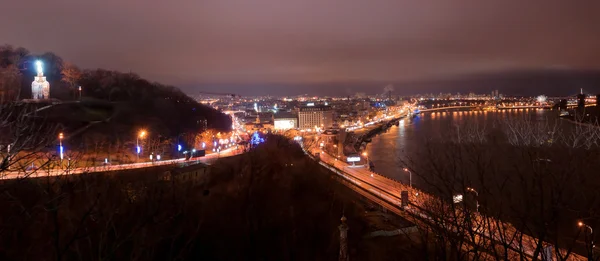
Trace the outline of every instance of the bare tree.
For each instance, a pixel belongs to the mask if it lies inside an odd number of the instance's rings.
[[[0,166],[0,175],[2,176],[18,174],[22,176],[27,175],[28,167],[34,164],[34,169],[48,163],[40,159],[40,151],[46,151],[48,146],[54,143],[58,139],[57,125],[46,122],[43,118],[34,117],[36,108],[25,104],[12,103],[0,105],[0,156],[2,163]]]
[[[598,167],[597,158],[600,154],[597,142],[599,128],[594,126],[578,126],[568,133],[557,124],[549,124],[545,122],[533,122],[527,119],[506,119],[493,129],[486,130],[481,126],[457,125],[452,133],[438,139],[427,141],[418,156],[401,160],[411,169],[427,192],[438,197],[419,205],[430,219],[426,229],[442,237],[443,244],[437,244],[441,251],[451,249],[456,259],[467,259],[457,253],[467,250],[470,254],[469,260],[495,260],[541,258],[549,244],[553,245],[554,260],[571,260],[574,251],[580,254],[584,243],[579,240],[580,231],[576,226],[578,218],[594,224],[598,221],[597,210],[600,197],[595,191],[599,181],[592,175]],[[452,202],[458,194],[463,200],[457,204]]]
[[[61,72],[62,78],[61,80],[65,82],[68,86],[72,96],[75,92],[78,83],[82,76],[82,73],[80,69],[74,65],[70,63],[65,62],[62,68]]]

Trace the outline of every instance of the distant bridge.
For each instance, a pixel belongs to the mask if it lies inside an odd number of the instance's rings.
[[[497,106],[496,108],[500,110],[515,109],[549,109],[553,108],[553,105],[521,105],[517,106]]]
[[[472,105],[474,106],[452,106],[435,108],[425,109],[419,109],[420,112],[425,112],[438,111],[456,109],[471,109],[480,107],[482,106],[478,106]]]

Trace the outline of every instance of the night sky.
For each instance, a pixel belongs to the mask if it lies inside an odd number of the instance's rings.
[[[223,90],[246,94],[254,92],[269,92],[269,86],[279,86],[278,92],[298,93],[297,86],[312,86],[317,91],[327,87],[329,91],[352,92],[369,85],[382,90],[387,83],[412,82],[467,74],[488,73],[511,70],[600,70],[600,0],[488,0],[428,0],[207,0],[173,1],[146,0],[142,1],[118,0],[93,1],[71,0],[34,1],[28,0],[8,0],[2,2],[0,10],[0,42],[25,47],[36,53],[51,51],[84,68],[103,68],[135,72],[150,80],[179,86],[186,90]]]

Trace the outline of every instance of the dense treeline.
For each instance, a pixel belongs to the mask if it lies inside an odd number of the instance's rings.
[[[278,136],[271,136],[256,149],[238,157],[223,159],[209,167],[197,169],[197,173],[177,174],[160,168],[111,174],[79,175],[68,177],[30,179],[0,183],[0,207],[5,210],[0,213],[0,260],[337,260],[339,251],[339,231],[340,217],[345,214],[349,224],[348,248],[353,260],[396,260],[401,251],[402,237],[362,239],[366,233],[391,226],[377,217],[386,215],[367,207],[356,194],[332,178],[327,171],[305,156],[297,144]],[[401,254],[410,258],[414,251]]]
[[[49,52],[39,55],[34,55],[24,48],[15,48],[11,46],[0,46],[0,101],[4,103],[20,100],[31,97],[31,81],[36,73],[33,65],[36,60],[41,60],[44,65],[44,73],[51,86],[51,98],[67,101],[78,100],[80,95],[78,87],[82,86],[82,101],[97,100],[112,103],[118,112],[115,118],[110,119],[114,122],[129,125],[133,128],[146,127],[160,131],[163,136],[176,136],[184,133],[204,131],[206,127],[221,130],[229,130],[231,123],[229,117],[213,109],[198,103],[175,87],[149,82],[132,73],[125,73],[100,69],[90,70],[81,70],[74,65],[66,62],[58,56]]]

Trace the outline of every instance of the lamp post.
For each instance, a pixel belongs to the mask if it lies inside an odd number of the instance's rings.
[[[368,153],[367,152],[363,152],[362,155],[365,157],[366,161],[367,167],[369,167],[369,162]]]
[[[59,145],[60,161],[62,165],[62,161],[64,157],[63,152],[63,148],[62,141],[64,137],[63,133],[61,132],[58,137],[59,139]]]
[[[407,168],[403,168],[404,171],[409,173],[409,185],[412,189],[412,172]]]
[[[78,86],[79,98],[80,101],[82,97],[82,87],[80,86]]]
[[[136,149],[137,159],[139,162],[139,157],[141,152],[141,148],[139,144],[139,139],[141,138],[142,140],[145,136],[147,131],[141,130],[137,136],[136,139]]]
[[[476,198],[475,197],[476,205],[476,212],[478,212],[479,205],[478,201],[477,197],[478,199],[478,193],[474,188],[468,187],[465,189],[469,192],[473,192],[471,193],[475,194]]]
[[[593,255],[593,250],[595,246],[594,244],[593,237],[593,231],[592,227],[586,224],[579,220],[578,225],[580,228],[584,228],[585,230],[589,230],[590,246],[588,252],[588,256],[589,260],[594,260]],[[584,230],[584,235],[587,239],[587,236]]]

